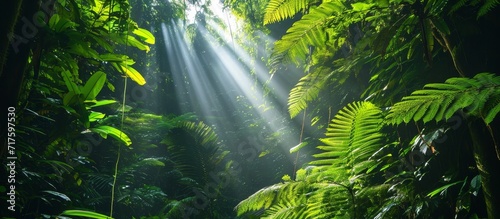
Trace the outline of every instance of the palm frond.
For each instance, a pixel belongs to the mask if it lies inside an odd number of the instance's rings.
[[[432,120],[439,121],[449,118],[458,111],[463,109],[467,109],[468,113],[484,119],[485,123],[488,124],[493,121],[500,109],[498,97],[500,97],[500,77],[490,73],[481,73],[472,78],[451,78],[442,83],[425,84],[424,89],[415,91],[409,96],[403,98],[401,102],[396,103],[389,112],[387,116],[388,122],[394,124],[407,123],[411,121],[422,121],[425,123]]]

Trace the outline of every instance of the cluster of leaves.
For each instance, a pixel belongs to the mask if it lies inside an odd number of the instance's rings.
[[[462,178],[452,176],[437,187],[426,188],[420,191],[414,188],[414,183],[422,182],[429,170],[424,170],[436,157],[425,158],[425,165],[403,171],[400,167],[407,162],[405,158],[415,150],[425,154],[429,147],[439,140],[439,134],[427,134],[431,137],[426,137],[420,132],[409,145],[404,146],[405,142],[399,142],[391,132],[384,128],[394,124],[398,124],[412,120],[425,122],[448,120],[454,113],[467,108],[470,115],[479,116],[484,113],[492,119],[498,114],[500,105],[496,87],[500,85],[499,77],[492,74],[482,73],[471,79],[463,78],[452,78],[444,83],[429,84],[425,89],[416,91],[410,96],[406,97],[389,110],[385,112],[370,102],[356,102],[346,105],[332,120],[322,141],[324,145],[316,147],[323,152],[312,155],[318,160],[311,161],[308,166],[297,171],[295,180],[286,175],[283,178],[284,182],[261,189],[237,205],[236,209],[239,216],[257,216],[263,218],[375,218],[396,217],[401,214],[411,217],[427,217],[436,216],[434,203],[445,200],[452,193],[459,208],[466,208],[466,213],[471,209],[462,202],[477,196],[480,181],[479,175]],[[448,190],[455,185],[463,185],[459,192]],[[484,98],[466,98],[478,93],[484,94]],[[462,209],[455,212],[456,216],[463,214]],[[487,125],[491,120],[483,119]],[[414,197],[407,193],[415,192]],[[437,112],[446,111],[445,115]],[[298,151],[292,148],[291,152]]]
[[[476,145],[473,133],[479,130],[467,130],[463,127],[451,126],[445,122],[462,115],[459,120],[467,118],[480,118],[488,132],[480,133],[482,137],[492,139],[488,151],[499,151],[491,126],[500,110],[498,91],[499,76],[489,73],[480,73],[471,78],[463,78],[473,69],[462,67],[458,51],[469,50],[452,33],[464,30],[450,28],[455,20],[450,16],[465,12],[483,18],[499,3],[495,1],[478,2],[464,1],[394,1],[390,0],[360,1],[340,1],[270,0],[263,22],[269,24],[292,18],[300,17],[275,44],[271,58],[272,73],[276,73],[285,63],[293,63],[306,73],[289,93],[289,112],[292,118],[308,108],[308,114],[315,113],[314,121],[318,120],[325,110],[331,111],[331,99],[336,98],[336,104],[344,105],[344,101],[364,99],[372,102],[354,102],[343,108],[329,124],[325,138],[321,139],[325,146],[317,146],[322,152],[312,155],[318,159],[296,173],[295,180],[288,176],[283,177],[284,182],[261,189],[240,203],[235,209],[240,217],[277,218],[394,218],[403,216],[408,218],[449,217],[475,217],[486,214],[493,219],[497,213],[489,207],[494,202],[489,187],[495,186],[484,182],[499,179],[482,171],[485,163],[489,171],[497,161],[486,164],[490,158],[480,152],[484,149],[466,147],[469,141]],[[495,72],[499,68],[479,62],[473,66]],[[415,121],[416,129],[391,126]],[[451,134],[458,138],[444,142],[441,137]],[[472,136],[448,132],[452,129],[456,132],[470,131]],[[472,200],[479,200],[481,204],[473,207]],[[299,145],[290,152],[297,152],[304,145]],[[456,143],[464,146],[449,149]],[[445,83],[432,83],[446,78]],[[448,78],[458,74],[462,78]],[[481,197],[481,191],[486,193],[485,198]],[[425,129],[418,128],[423,122]],[[450,155],[443,158],[440,153]],[[416,90],[425,84],[424,89]]]
[[[73,181],[76,186],[82,185],[82,172],[78,172],[76,166],[82,164],[88,165],[92,161],[84,156],[75,156],[75,150],[85,138],[85,133],[95,133],[104,138],[113,137],[121,144],[128,146],[132,143],[129,136],[117,128],[101,123],[110,113],[98,111],[106,106],[118,102],[112,99],[99,100],[98,96],[106,85],[109,90],[114,91],[114,75],[125,75],[140,85],[146,84],[143,76],[132,67],[134,61],[125,55],[115,53],[118,48],[134,48],[145,51],[149,50],[148,44],[155,44],[155,37],[148,31],[138,27],[129,17],[130,6],[127,1],[62,1],[55,1],[46,16],[35,17],[39,23],[36,49],[29,58],[27,83],[20,95],[20,105],[23,109],[19,115],[19,145],[20,165],[24,167],[18,179],[19,183],[27,185],[18,190],[20,206],[18,213],[20,217],[38,217],[40,206],[53,205],[56,201],[61,208],[54,208],[43,213],[54,214],[68,206],[71,200],[75,206],[82,200],[69,190],[63,191],[61,186]],[[84,144],[83,150],[93,150]]]
[[[341,86],[349,83],[347,78],[370,74],[370,83],[359,84],[366,89],[360,96],[385,105],[396,101],[407,91],[400,87],[394,86],[400,83],[406,83],[415,76],[415,72],[422,71],[421,66],[433,64],[432,60],[435,55],[445,51],[450,53],[458,73],[465,74],[458,63],[456,55],[457,48],[452,43],[450,39],[451,32],[447,22],[444,18],[447,12],[452,7],[456,10],[465,6],[459,2],[454,4],[446,1],[369,1],[354,2],[348,1],[327,1],[321,2],[313,1],[270,1],[266,9],[264,23],[268,24],[282,21],[303,12],[302,17],[289,28],[284,36],[275,43],[271,57],[271,66],[273,72],[281,68],[283,63],[291,62],[303,67],[307,73],[290,93],[289,104],[290,115],[294,117],[313,101],[317,100],[319,92],[325,89],[334,89],[340,93]],[[425,56],[423,64],[414,57]],[[481,6],[491,5],[495,1],[490,1]],[[367,69],[363,66],[378,66],[375,68]]]
[[[110,195],[112,188],[116,190],[115,200],[119,218],[133,216],[138,217],[149,215],[179,215],[196,206],[197,195],[192,191],[201,191],[212,180],[207,176],[214,171],[224,171],[225,152],[220,149],[221,145],[212,129],[202,122],[196,122],[193,115],[168,116],[140,113],[124,116],[117,113],[126,113],[124,104],[117,110],[118,101],[113,98],[116,85],[123,82],[122,77],[133,80],[138,87],[146,84],[145,78],[137,69],[144,67],[145,63],[137,64],[127,53],[151,51],[150,45],[155,44],[155,36],[147,30],[139,27],[130,17],[131,8],[127,0],[108,1],[100,0],[59,0],[54,2],[52,13],[44,21],[36,41],[40,49],[31,55],[28,67],[31,73],[22,92],[20,103],[24,110],[19,114],[18,137],[22,140],[18,143],[19,169],[18,183],[25,185],[17,190],[19,196],[17,213],[19,217],[49,217],[53,215],[98,218],[108,218],[102,214],[92,212],[109,212]],[[178,16],[183,15],[185,6],[157,2],[163,6],[171,6]],[[214,209],[212,201],[210,208],[196,209],[199,215],[210,215]],[[121,159],[117,161],[116,154],[121,154]],[[66,209],[93,209],[88,211]],[[156,175],[156,179],[151,179],[150,175]],[[193,153],[198,157],[193,160]],[[216,199],[222,192],[217,192]],[[113,178],[116,174],[116,185]],[[127,146],[125,151],[121,145]]]

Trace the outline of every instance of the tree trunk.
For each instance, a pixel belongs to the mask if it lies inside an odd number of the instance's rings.
[[[5,99],[3,101],[7,107],[16,107],[16,113],[19,113],[18,104],[19,97],[22,87],[23,79],[25,75],[25,71],[33,42],[38,32],[38,28],[34,23],[33,18],[40,8],[38,2],[22,0],[16,1],[8,1],[2,8],[1,13],[7,16],[4,23],[0,28],[3,41],[0,47],[0,92]],[[4,157],[7,145],[7,125],[3,125],[0,129],[0,140],[3,146],[0,152],[0,156]],[[2,108],[2,121],[7,121],[7,108]]]
[[[500,218],[500,161],[497,157],[494,142],[485,124],[481,119],[471,118],[468,122],[469,131],[473,142],[473,150],[475,162],[481,177],[482,186],[488,218],[491,219],[496,219]]]

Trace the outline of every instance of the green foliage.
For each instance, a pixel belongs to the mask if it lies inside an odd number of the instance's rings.
[[[266,7],[264,17],[264,25],[281,21],[285,19],[291,18],[298,13],[308,8],[310,4],[315,3],[315,1],[303,0],[271,0]]]
[[[391,109],[387,117],[390,123],[399,124],[403,122],[418,121],[422,120],[425,123],[434,120],[436,121],[447,120],[459,110],[465,110],[469,114],[482,118],[486,124],[491,123],[500,110],[500,77],[490,73],[481,73],[471,78],[450,78],[444,83],[434,83],[425,85],[423,90],[418,90],[414,92],[409,96],[403,98],[401,102],[395,104]]]
[[[350,173],[355,177],[374,165],[370,159],[372,155],[383,146],[382,142],[383,136],[380,132],[381,126],[383,119],[381,110],[370,102],[356,102],[348,105],[335,116],[328,128],[326,133],[326,137],[320,140],[327,145],[317,147],[325,152],[323,152],[313,156],[321,159],[310,163],[316,165],[324,165],[337,167],[343,166],[356,171]]]
[[[290,91],[289,95],[288,104],[290,116],[293,118],[297,116],[301,111],[305,109],[310,102],[314,100],[318,97],[320,91],[324,88],[326,83],[328,83],[328,79],[334,74],[329,68],[319,68],[313,72],[302,77],[292,90]]]
[[[102,214],[90,211],[80,210],[66,210],[60,214],[62,215],[69,216],[73,216],[89,218],[98,219],[112,219],[112,218]]]
[[[113,127],[104,125],[103,125],[91,128],[90,129],[90,130],[99,134],[104,138],[107,138],[108,134],[109,135],[125,144],[126,146],[130,146],[132,143],[132,142],[128,136],[126,134],[119,130]]]
[[[345,7],[341,2],[335,1],[324,3],[313,9],[307,14],[302,17],[302,19],[294,23],[292,27],[288,29],[286,34],[281,39],[276,42],[271,55],[271,64],[275,66],[284,62],[291,61],[298,65],[301,60],[305,60],[307,54],[309,54],[310,46],[321,47],[327,43],[327,37],[337,37],[340,34],[335,32],[330,32],[328,36],[325,29],[329,26],[334,18],[344,12]]]
[[[454,12],[466,6],[475,6],[475,7],[479,6],[479,9],[477,13],[477,18],[479,18],[485,15],[492,10],[492,9],[500,4],[498,0],[487,0],[483,2],[482,1],[462,0],[457,1],[452,7],[451,11]]]
[[[360,200],[373,198],[370,194],[378,194],[381,190],[388,189],[384,186],[369,187],[370,180],[373,174],[381,174],[372,170],[384,161],[383,157],[377,154],[383,146],[384,136],[381,132],[383,118],[381,110],[370,102],[356,102],[350,104],[341,110],[332,121],[326,133],[326,137],[321,140],[326,146],[318,146],[323,152],[313,155],[318,159],[310,162],[310,166],[297,172],[297,181],[288,181],[261,189],[237,205],[236,210],[239,216],[250,214],[265,218],[363,218],[363,206],[357,204]]]

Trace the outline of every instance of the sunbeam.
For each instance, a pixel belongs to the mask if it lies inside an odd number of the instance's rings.
[[[162,31],[166,44],[167,56],[175,86],[177,99],[188,102],[179,107],[185,112],[195,111],[211,124],[222,130],[232,130],[234,126],[234,121],[240,118],[233,113],[241,106],[242,98],[250,103],[251,111],[266,122],[267,132],[272,133],[292,128],[283,126],[288,115],[286,110],[287,88],[271,81],[269,71],[263,62],[259,59],[268,57],[265,45],[258,46],[255,50],[261,56],[256,58],[251,55],[240,45],[235,40],[236,36],[231,34],[228,27],[235,24],[221,24],[208,20],[206,26],[198,25],[194,44],[186,42],[185,30],[174,22],[162,25]],[[299,139],[293,139],[287,138],[280,142],[280,146],[284,152],[298,143]],[[274,86],[273,91],[278,94],[276,98],[270,100],[265,90],[270,83]],[[273,39],[267,39],[271,43]],[[288,159],[293,160],[292,155]],[[265,36],[261,33],[260,37]]]

